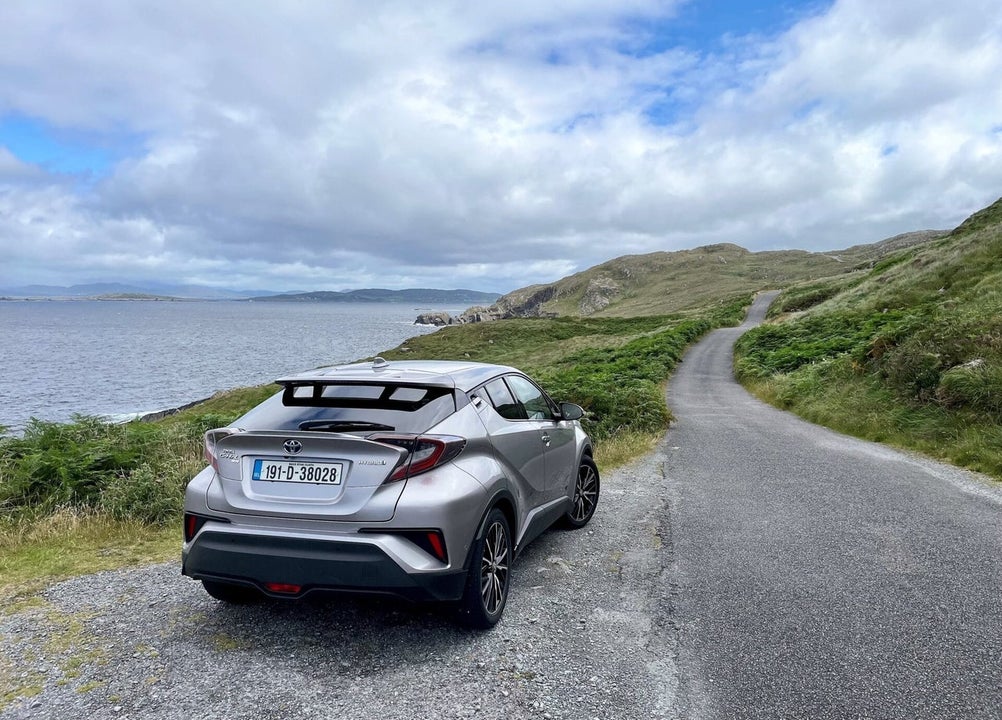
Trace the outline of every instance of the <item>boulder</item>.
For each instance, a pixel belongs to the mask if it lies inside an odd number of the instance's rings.
[[[454,324],[453,318],[446,312],[429,312],[419,314],[413,324],[420,325],[425,325],[444,326]]]

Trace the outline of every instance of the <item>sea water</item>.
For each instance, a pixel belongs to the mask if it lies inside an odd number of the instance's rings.
[[[418,313],[436,309],[456,314],[462,307],[420,308],[398,303],[321,303],[221,301],[38,301],[0,301],[0,424],[17,433],[32,416],[47,421],[67,421],[75,414],[107,416],[120,419],[174,407],[210,396],[216,391],[269,382],[281,376],[326,365],[350,362],[395,347],[411,336],[432,332],[437,328],[412,324]]]

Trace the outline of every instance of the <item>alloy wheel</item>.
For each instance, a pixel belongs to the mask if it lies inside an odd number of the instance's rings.
[[[573,505],[570,515],[573,520],[580,523],[587,520],[593,512],[597,501],[598,491],[598,476],[592,464],[582,463],[579,470],[574,492]]]
[[[490,615],[499,613],[505,602],[508,582],[510,547],[506,528],[502,522],[496,521],[491,524],[487,531],[481,563],[481,595],[485,611]]]

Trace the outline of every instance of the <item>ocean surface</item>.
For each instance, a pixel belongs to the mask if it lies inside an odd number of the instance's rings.
[[[435,331],[434,327],[413,325],[417,313],[431,309],[459,313],[463,307],[419,308],[397,303],[324,303],[97,301],[0,301],[0,424],[17,433],[31,417],[52,421],[67,421],[75,414],[100,415],[120,419],[178,406],[211,396],[216,391],[272,381],[280,376],[325,365],[349,362],[395,347],[410,337]]]

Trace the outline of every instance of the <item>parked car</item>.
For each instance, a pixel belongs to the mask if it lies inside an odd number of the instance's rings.
[[[580,426],[581,406],[553,402],[537,384],[516,368],[469,362],[431,361],[388,362],[378,357],[373,362],[320,369],[278,380],[281,390],[227,427],[205,433],[205,453],[209,464],[186,487],[182,573],[200,580],[209,594],[220,601],[243,603],[266,597],[293,598],[324,591],[390,594],[414,600],[454,602],[469,625],[488,629],[500,619],[508,597],[511,562],[527,544],[559,520],[573,529],[586,525],[595,511],[601,485],[590,439]]]

